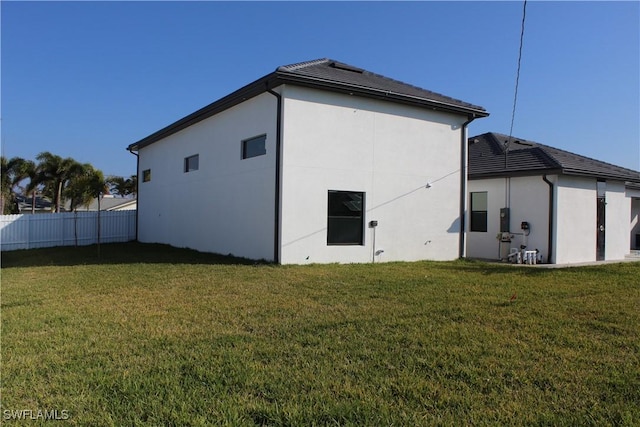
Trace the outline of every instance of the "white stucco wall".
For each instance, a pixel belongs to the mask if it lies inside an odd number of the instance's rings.
[[[597,180],[593,178],[588,178],[561,176],[558,188],[558,201],[557,218],[558,224],[557,247],[557,264],[596,261],[597,217]],[[605,195],[605,260],[621,260],[629,253],[630,247],[629,243],[631,200],[625,196],[624,183],[608,180],[605,186],[606,190]]]
[[[327,246],[327,199],[329,190],[357,191],[366,192],[365,225],[375,219],[380,223],[375,231],[376,250],[384,249],[383,253],[375,258],[376,262],[398,260],[449,260],[458,258],[461,125],[466,118],[379,101],[297,87],[288,86],[283,89],[284,101],[282,207],[282,263],[337,262],[371,262],[374,256],[373,230],[366,225],[364,246]],[[429,181],[432,188],[424,188]]]
[[[511,190],[510,194],[511,214],[511,231],[517,233],[515,241],[517,244],[519,240],[526,245],[528,250],[539,250],[543,257],[544,262],[548,262],[549,210],[549,193],[550,189],[548,184],[544,182],[541,176],[536,176],[532,177],[525,177],[511,178]],[[524,220],[530,224],[529,236],[522,236],[518,234],[525,234],[521,228],[521,224]],[[553,182],[557,177],[548,177],[549,180]]]
[[[499,216],[500,208],[505,207],[505,198],[506,178],[494,178],[496,179],[474,180],[468,180],[468,191],[466,225],[467,230],[466,239],[466,249],[467,257],[471,258],[490,259],[500,259],[500,250],[499,243],[496,237],[500,229],[500,220]],[[472,192],[487,192],[487,232],[474,232],[470,231],[471,220],[470,215],[471,203],[470,198]]]
[[[620,260],[630,253],[629,236],[630,229],[629,224],[629,218],[631,210],[631,199],[626,197],[624,182],[618,182],[610,180],[606,182],[606,193],[605,198],[606,202],[605,225],[605,260]]]
[[[560,176],[557,184],[556,217],[557,224],[556,247],[556,263],[560,264],[596,261],[596,244],[597,202],[596,179],[591,179],[567,176]]]
[[[143,183],[141,175],[139,187],[139,239],[143,242],[164,243],[179,247],[186,247],[198,250],[253,258],[273,260],[275,180],[275,149],[277,100],[273,95],[266,93],[198,123],[140,150],[139,156],[140,174],[146,169],[151,169],[151,181]],[[266,134],[266,155],[241,160],[241,140]],[[184,174],[184,157],[199,154],[199,170]]]
[[[538,249],[547,263],[548,251],[549,186],[543,181],[541,176],[528,177],[496,178],[469,181],[468,186],[469,198],[471,192],[487,192],[488,207],[487,232],[470,232],[470,211],[471,207],[470,198],[467,202],[467,256],[472,258],[493,259],[499,259],[512,248],[520,249],[520,245],[525,245],[530,250]],[[513,237],[510,243],[500,245],[497,236],[500,231],[500,208],[510,207],[510,232]],[[521,228],[521,222],[528,221],[530,228],[528,236]]]

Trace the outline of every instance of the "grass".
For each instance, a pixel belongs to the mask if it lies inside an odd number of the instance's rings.
[[[462,261],[341,265],[275,266],[154,245],[130,243],[102,245],[99,258],[95,247],[17,251],[2,254],[1,416],[7,425],[18,424],[6,411],[26,409],[69,411],[65,424],[103,426],[273,425],[278,426],[368,425],[373,426],[435,425],[640,425],[640,263],[610,264],[602,266],[547,270]]]

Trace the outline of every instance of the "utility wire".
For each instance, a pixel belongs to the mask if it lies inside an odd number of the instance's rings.
[[[509,138],[506,143],[505,151],[505,155],[509,148],[509,146],[512,140],[512,136],[515,117],[516,107],[518,94],[518,90],[520,74],[522,54],[524,34],[525,27],[526,13],[527,0],[524,0],[523,7],[523,13],[522,17],[520,38],[519,53],[518,57],[514,97],[509,136]]]

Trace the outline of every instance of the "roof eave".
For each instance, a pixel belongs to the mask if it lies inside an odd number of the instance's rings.
[[[333,80],[301,75],[284,71],[277,71],[279,79],[282,83],[286,83],[301,86],[324,89],[336,92],[362,96],[371,98],[412,105],[426,108],[469,116],[476,118],[486,117],[490,115],[484,108],[475,106],[464,106],[442,102],[414,96],[384,90],[338,82]]]
[[[613,174],[593,172],[580,170],[576,169],[565,168],[562,172],[563,174],[571,176],[587,177],[592,178],[613,180],[625,182],[633,182],[634,180],[632,177],[624,175]]]
[[[126,150],[133,151],[137,151],[142,148],[151,144],[212,116],[235,106],[266,91],[271,88],[277,85],[276,80],[278,79],[275,72],[267,75],[200,109],[167,126],[152,134],[128,146]]]
[[[535,169],[533,170],[518,170],[497,172],[479,173],[469,173],[468,179],[470,180],[491,179],[495,178],[516,177],[539,176],[544,175],[555,175],[562,174],[562,169]]]
[[[469,179],[474,180],[496,178],[533,176],[542,175],[559,175],[574,176],[588,178],[605,179],[625,182],[626,185],[640,185],[640,180],[631,179],[629,176],[621,176],[613,174],[596,173],[565,168],[551,168],[549,169],[512,170],[508,171],[491,172],[483,173],[469,173]]]

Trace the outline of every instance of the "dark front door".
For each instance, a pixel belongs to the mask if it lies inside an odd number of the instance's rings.
[[[600,261],[605,259],[605,209],[606,205],[605,201],[605,197],[598,197],[597,200],[597,249],[596,260]]]

